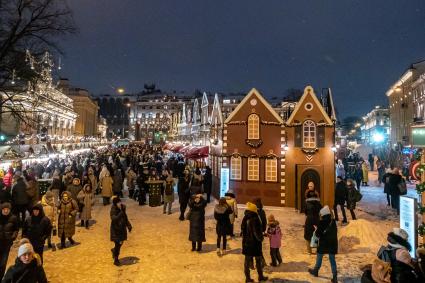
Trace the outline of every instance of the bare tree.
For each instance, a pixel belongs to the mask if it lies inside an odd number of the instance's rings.
[[[49,51],[55,54],[62,54],[57,39],[66,35],[75,33],[77,30],[72,17],[72,12],[68,6],[66,0],[0,0],[0,125],[3,114],[8,114],[13,117],[19,122],[30,123],[34,115],[33,110],[28,111],[28,104],[34,107],[29,108],[34,109],[39,100],[38,96],[34,96],[29,99],[21,94],[26,93],[28,81],[34,86],[43,79],[40,73],[36,72],[26,60],[26,50],[30,50],[34,57],[40,57],[45,51]]]

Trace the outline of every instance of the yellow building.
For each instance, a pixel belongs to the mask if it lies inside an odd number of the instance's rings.
[[[69,85],[69,81],[66,79],[61,79],[59,87],[65,94],[73,100],[73,104],[74,110],[78,116],[75,125],[75,136],[81,136],[98,137],[98,112],[99,108],[97,104],[90,96],[88,91],[84,89],[71,87]]]

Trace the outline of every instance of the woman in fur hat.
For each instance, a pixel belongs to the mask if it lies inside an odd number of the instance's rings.
[[[80,204],[81,209],[80,213],[81,227],[85,227],[87,230],[89,226],[89,221],[92,217],[91,216],[92,207],[95,203],[95,199],[91,185],[91,183],[87,183],[79,193],[77,197],[78,200]]]
[[[412,248],[408,241],[408,235],[406,231],[400,228],[393,228],[392,232],[388,233],[387,239],[388,243],[387,247],[383,247],[379,250],[378,255],[379,258],[384,261],[390,262],[392,270],[391,273],[391,283],[397,283],[408,282],[410,283],[423,282],[421,278],[419,273],[415,272],[415,266],[413,261],[409,252]]]
[[[15,264],[10,267],[7,272],[3,278],[2,283],[26,282],[33,283],[48,283],[45,272],[43,268],[42,262],[38,254],[35,253],[33,247],[30,243],[28,239],[23,238],[20,242],[20,244]]]
[[[51,223],[48,217],[45,216],[42,205],[39,203],[32,207],[31,215],[26,218],[25,222],[23,227],[22,236],[29,239],[36,252],[36,253],[40,255],[42,262],[43,260],[43,252],[44,248],[45,240],[51,235],[52,227]]]
[[[61,240],[61,244],[60,249],[65,248],[65,240],[67,237],[72,245],[76,242],[71,238],[75,233],[75,221],[76,215],[78,211],[78,205],[76,201],[72,199],[70,191],[63,192],[61,197],[61,201],[58,208],[58,235]]]

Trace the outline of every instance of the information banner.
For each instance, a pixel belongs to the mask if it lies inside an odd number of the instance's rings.
[[[229,190],[229,168],[221,168],[220,186],[220,197],[224,197],[225,193]]]
[[[404,230],[408,233],[408,241],[413,249],[410,252],[412,259],[416,257],[417,240],[418,236],[417,231],[417,202],[416,198],[405,196],[400,196],[400,228]]]

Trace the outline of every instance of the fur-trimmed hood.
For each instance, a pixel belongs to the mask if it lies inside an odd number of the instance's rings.
[[[387,237],[387,238],[389,245],[395,248],[401,248],[411,251],[412,248],[409,242],[401,237],[401,236],[396,235],[394,232],[390,232]]]
[[[214,213],[215,212],[219,214],[223,214],[230,208],[226,205],[223,205],[217,204],[214,209]]]

